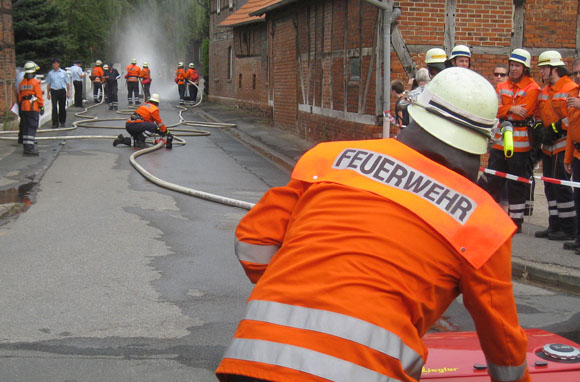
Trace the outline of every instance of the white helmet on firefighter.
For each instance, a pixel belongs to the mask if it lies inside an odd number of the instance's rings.
[[[109,68],[109,66],[110,65],[107,64],[103,65],[103,69],[106,70],[110,69]]]
[[[432,48],[427,51],[425,57],[425,62],[426,64],[430,64],[445,63],[446,59],[447,59],[446,54],[444,50],[440,48]]]
[[[137,62],[137,60],[136,59],[132,59],[131,62],[132,64],[136,64]]]
[[[101,66],[102,65],[102,61],[100,60],[96,60],[96,64],[97,66]]]
[[[519,49],[514,49],[510,55],[508,61],[512,61],[520,63],[524,65],[525,67],[530,68],[531,66],[531,57],[530,53],[526,50],[518,48]]]
[[[565,66],[565,64],[562,60],[561,54],[559,52],[555,51],[551,50],[553,51],[546,51],[540,54],[538,61],[538,66],[545,66],[547,65],[552,66]]]
[[[146,68],[148,67],[148,62],[143,62],[143,67]]]
[[[32,61],[29,61],[25,63],[24,68],[24,72],[27,73],[35,73],[37,69],[37,65]]]
[[[432,135],[451,146],[466,152],[479,155],[487,152],[491,130],[497,123],[496,117],[498,105],[498,99],[494,88],[485,78],[475,72],[465,68],[453,67],[444,70],[433,78],[418,97],[416,102],[408,106],[409,114],[415,122]]]
[[[194,63],[189,63],[188,67],[190,68],[194,68]]]
[[[464,45],[456,45],[452,50],[449,59],[453,59],[457,57],[466,57],[471,58],[471,53],[469,47],[468,47]]]
[[[184,63],[183,62],[179,62],[178,65],[178,67],[183,67],[184,65]]]
[[[160,102],[160,95],[156,93],[155,93],[153,94],[152,94],[148,101],[149,102],[156,102],[158,105]]]

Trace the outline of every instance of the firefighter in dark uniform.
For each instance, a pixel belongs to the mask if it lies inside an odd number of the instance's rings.
[[[163,136],[169,135],[169,131],[161,119],[158,106],[160,101],[160,97],[159,94],[152,94],[149,100],[142,105],[132,114],[130,119],[126,121],[126,131],[130,134],[134,141],[134,146],[143,148],[147,147],[146,142],[146,138],[156,134]],[[123,144],[131,146],[131,138],[120,134],[113,143],[113,145]]]
[[[568,115],[567,98],[579,96],[578,86],[570,78],[570,73],[562,59],[560,53],[556,51],[545,51],[538,57],[538,65],[541,70],[543,80],[546,84],[539,96],[537,119],[542,122],[544,130],[544,143],[542,148],[543,154],[542,163],[544,176],[564,180],[570,180],[570,174],[565,171],[564,160],[569,120]],[[544,182],[549,213],[548,228],[544,230],[535,232],[535,236],[552,240],[574,240],[576,236],[576,214],[572,188],[568,186],[554,184],[549,182]]]
[[[44,113],[44,104],[40,81],[34,78],[34,74],[36,71],[36,64],[32,62],[27,62],[24,68],[25,74],[23,79],[19,85],[18,95],[20,122],[20,130],[19,134],[22,138],[23,148],[23,154],[26,156],[38,156],[39,154],[35,147],[35,138],[39,123],[40,115]]]
[[[104,76],[106,83],[106,97],[109,103],[109,110],[118,110],[118,85],[117,81],[120,77],[120,75],[116,68],[114,68],[112,63],[105,66],[105,71]]]

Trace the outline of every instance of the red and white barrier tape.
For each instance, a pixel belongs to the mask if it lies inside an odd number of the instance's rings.
[[[530,184],[531,182],[531,178],[526,178],[503,172],[480,167],[480,171],[485,173],[501,177],[512,180]],[[576,182],[558,179],[542,176],[534,176],[533,178],[546,182],[573,187],[574,188],[580,188],[580,182]]]

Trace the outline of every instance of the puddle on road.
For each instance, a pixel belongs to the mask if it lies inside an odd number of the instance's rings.
[[[31,182],[14,188],[5,190],[0,190],[0,219],[6,218],[26,211],[33,202],[31,196],[32,191],[37,182]]]

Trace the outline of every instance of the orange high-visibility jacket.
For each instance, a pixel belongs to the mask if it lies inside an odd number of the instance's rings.
[[[564,163],[571,164],[573,157],[580,159],[580,152],[576,148],[574,144],[576,143],[580,143],[580,109],[573,107],[568,107],[569,118],[569,123],[568,130]]]
[[[102,67],[98,66],[95,66],[92,70],[93,82],[98,83],[104,82],[103,81],[104,71]]]
[[[127,80],[127,82],[138,82],[141,70],[142,69],[138,66],[134,64],[131,64],[126,67],[127,75],[126,73],[125,77]]]
[[[523,121],[535,115],[537,107],[540,88],[538,84],[529,76],[523,76],[519,82],[515,83],[509,79],[497,85],[497,90],[500,100],[497,116],[500,119],[512,121]],[[514,126],[513,136],[514,152],[526,152],[531,150],[528,134],[528,126]],[[510,108],[517,105],[527,108],[527,115],[523,118],[518,115],[509,112]],[[498,132],[495,137],[497,140],[492,148],[504,151],[502,135]]]
[[[151,78],[150,69],[148,68],[142,68],[139,77],[141,78],[142,82],[144,85],[150,83],[151,83]]]
[[[150,122],[155,122],[158,126],[158,127],[162,132],[166,132],[167,129],[160,116],[159,109],[155,104],[149,103],[146,102],[138,108],[135,112],[140,115],[143,119],[142,121],[138,120],[132,120],[130,119],[126,121],[127,123]]]
[[[187,75],[184,69],[183,68],[179,68],[175,73],[175,81],[178,85],[183,84],[185,84],[185,81],[187,77]]]
[[[40,111],[40,107],[44,107],[44,104],[40,81],[34,78],[29,79],[23,78],[19,85],[18,99],[19,103],[19,107],[21,111]],[[36,97],[35,102],[31,97]]]
[[[568,76],[564,76],[553,85],[547,85],[541,91],[539,98],[539,102],[537,116],[543,123],[546,128],[550,128],[551,124],[560,121],[563,129],[568,130],[569,121],[568,118],[568,107],[566,101],[568,97],[578,97],[578,85],[573,82]],[[554,142],[552,145],[543,145],[542,150],[546,155],[551,156],[563,151],[565,152],[567,137],[562,137]]]
[[[460,293],[475,322],[491,376],[504,380],[529,381],[526,363],[526,336],[519,325],[511,284],[511,237],[516,227],[488,194],[467,179],[427,158],[395,139],[323,143],[306,153],[297,163],[288,186],[270,189],[241,221],[236,230],[236,253],[250,280],[257,283],[248,300],[246,312],[216,372],[221,381],[226,381],[229,373],[273,381],[366,381],[393,380],[411,382],[419,379],[428,352],[420,339]]]
[[[198,71],[192,68],[188,68],[188,69],[186,72],[186,79],[196,84],[199,78]]]

